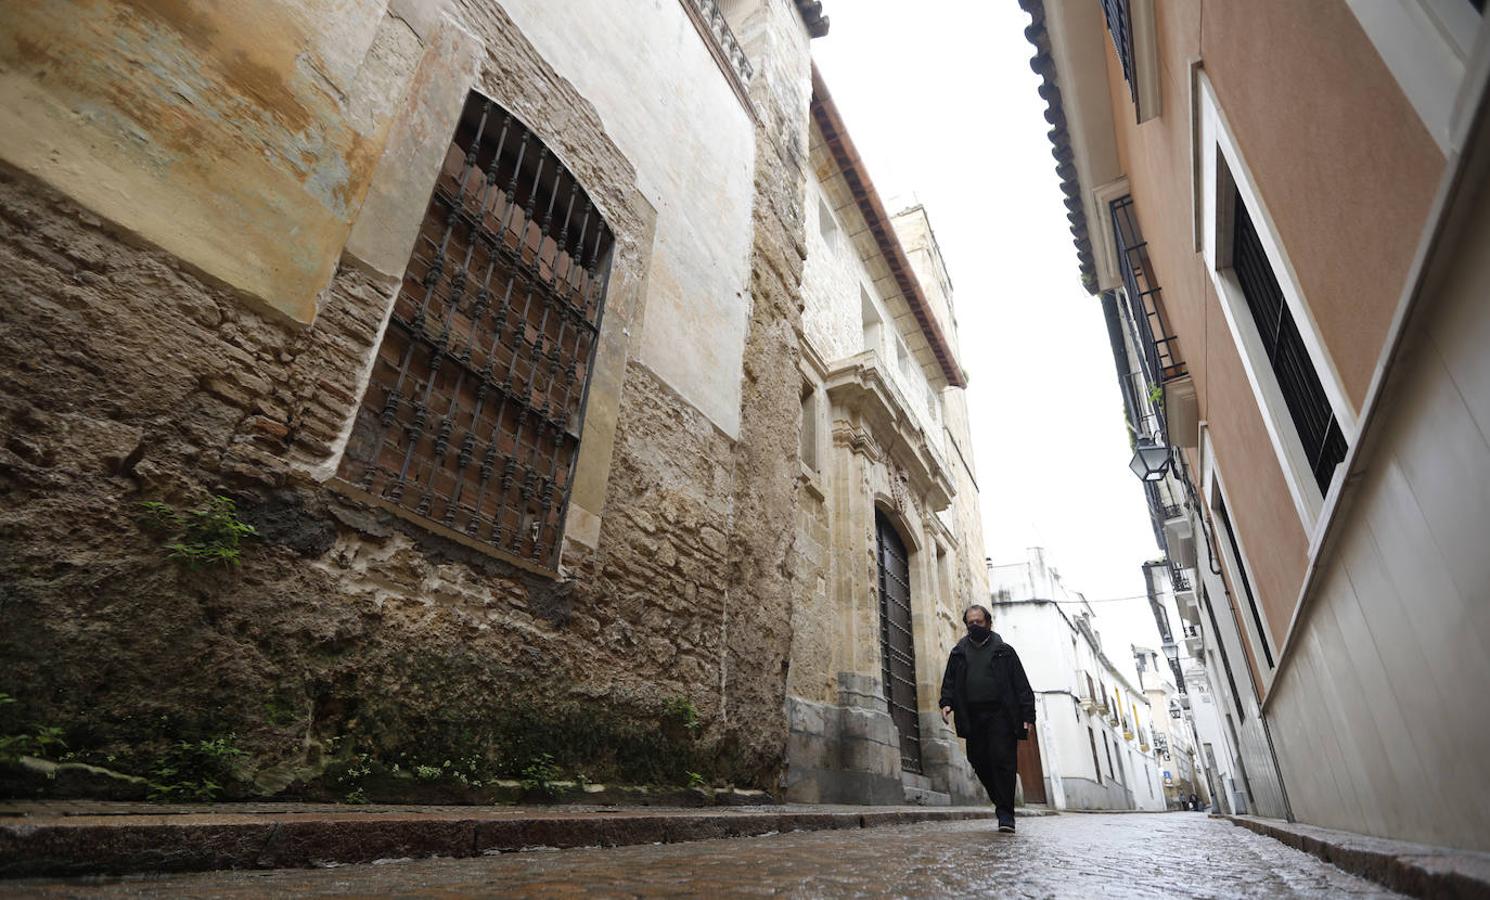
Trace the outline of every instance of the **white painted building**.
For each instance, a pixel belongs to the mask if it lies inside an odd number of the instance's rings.
[[[1025,562],[990,567],[991,606],[995,630],[1019,652],[1037,700],[1036,740],[1030,749],[1021,748],[1020,785],[1027,802],[1046,802],[1057,809],[1162,811],[1165,805],[1160,763],[1153,742],[1155,712],[1142,688],[1137,685],[1128,646],[1114,659],[1102,647],[1097,613],[1081,594],[1068,589],[1037,547]]]
[[[1183,809],[1190,794],[1195,793],[1201,800],[1208,797],[1203,770],[1196,756],[1193,722],[1188,709],[1189,695],[1181,691],[1162,652],[1149,647],[1133,646],[1139,684],[1148,700],[1153,714],[1152,745],[1158,763],[1167,807],[1171,809]]]

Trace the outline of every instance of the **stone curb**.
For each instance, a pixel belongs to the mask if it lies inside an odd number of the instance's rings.
[[[734,809],[727,811],[667,810],[570,813],[547,811],[513,815],[512,811],[457,813],[275,813],[83,816],[0,823],[0,878],[307,867],[425,857],[468,857],[542,847],[559,848],[681,842],[714,838],[748,837],[778,832],[842,829],[994,818],[989,808],[868,808],[849,810],[839,807],[822,810]],[[1019,810],[1021,815],[1049,815],[1053,813]]]
[[[1415,897],[1452,898],[1490,898],[1490,854],[1392,840],[1314,826],[1248,816],[1222,816],[1234,824],[1279,841],[1395,891]]]

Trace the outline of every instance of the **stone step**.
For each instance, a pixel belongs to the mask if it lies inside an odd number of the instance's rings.
[[[264,812],[261,805],[215,804],[205,811],[172,815],[143,814],[142,804],[111,803],[111,814],[66,815],[67,805],[34,803],[0,819],[0,878],[325,866],[332,863],[365,863],[383,859],[472,856],[539,847],[559,848],[664,843],[826,829],[847,829],[993,818],[991,807],[931,809],[912,806],[782,805],[701,809],[590,807],[378,807],[283,804],[281,813]]]
[[[928,787],[918,787],[907,784],[905,788],[905,803],[921,806],[951,806],[951,798],[949,793],[936,791]]]

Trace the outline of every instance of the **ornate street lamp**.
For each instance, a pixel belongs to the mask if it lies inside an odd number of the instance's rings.
[[[1130,468],[1143,482],[1154,482],[1163,478],[1170,462],[1170,451],[1167,446],[1156,443],[1148,437],[1142,437],[1137,442]]]

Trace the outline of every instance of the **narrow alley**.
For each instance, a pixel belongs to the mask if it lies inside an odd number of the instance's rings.
[[[25,0],[0,6],[0,896],[1350,897],[1490,897],[1490,333],[1490,0]]]

